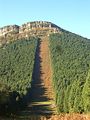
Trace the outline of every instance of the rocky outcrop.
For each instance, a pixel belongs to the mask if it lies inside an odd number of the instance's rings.
[[[46,28],[51,29],[52,29],[52,28],[58,31],[59,29],[59,27],[50,22],[42,21],[37,21],[33,22],[29,22],[25,24],[22,25],[19,30],[19,33],[27,32],[35,29],[41,28],[42,29],[46,29],[44,28],[48,29]]]
[[[61,32],[61,28],[60,28],[56,25],[50,22],[44,21],[35,21],[33,22],[29,22],[22,25],[21,26],[15,25],[3,26],[5,27],[0,28],[0,46],[2,46],[2,45],[10,42],[11,41],[18,40],[16,39],[29,38],[31,36],[39,36],[37,37],[49,36],[49,34],[54,33],[59,33]]]
[[[5,26],[1,28],[0,29],[0,36],[1,36],[5,35],[9,33],[14,33],[12,34],[17,33],[19,33],[19,26],[17,25],[8,25],[10,26]]]
[[[39,29],[44,30],[48,29],[50,31],[51,30],[53,32],[59,32],[60,30],[60,28],[54,24],[50,22],[42,21],[35,21],[33,22],[29,22],[20,26],[16,25],[11,25],[2,27],[1,29],[0,27],[0,36],[3,36],[8,34],[9,33],[17,34],[18,32],[19,34],[22,33],[31,32],[31,34],[33,30],[35,33],[35,30],[41,30]]]

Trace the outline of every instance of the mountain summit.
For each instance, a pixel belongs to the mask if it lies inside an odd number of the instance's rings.
[[[32,22],[28,22],[24,24],[20,25],[22,26],[15,25],[11,25],[5,26],[1,28],[0,29],[0,36],[7,35],[9,33],[14,33],[12,34],[17,33],[21,33],[19,34],[24,33],[34,31],[35,34],[35,31],[33,30],[47,30],[47,28],[50,32],[54,32],[55,33],[60,31],[60,27],[59,27],[56,25],[50,22],[44,21],[34,21]]]
[[[59,33],[61,28],[54,24],[50,22],[44,21],[34,21],[32,22],[27,22],[27,23],[20,25],[22,26],[15,25],[11,25],[5,26],[1,28],[0,29],[0,43],[1,45],[9,42],[9,40],[15,40],[23,38],[26,38],[32,36],[36,36],[40,37],[45,36],[49,36],[49,34],[54,33]]]

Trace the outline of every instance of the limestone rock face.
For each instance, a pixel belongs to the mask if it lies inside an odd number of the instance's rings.
[[[1,28],[0,29],[0,44],[1,44],[0,46],[3,44],[9,43],[11,41],[18,40],[16,39],[29,38],[31,36],[37,36],[39,37],[48,36],[52,33],[59,33],[61,32],[61,28],[54,24],[50,22],[44,21],[35,21],[31,22],[27,22],[27,23],[20,25],[22,26],[15,25],[11,25],[5,26]]]
[[[10,26],[5,26],[1,28],[0,29],[0,36],[6,35],[8,33],[12,33],[10,32],[15,33],[19,33],[19,26],[17,25],[8,25]]]
[[[52,28],[52,32],[58,32],[59,31],[59,27],[54,24],[50,22],[44,21],[35,21],[33,22],[29,22],[20,26],[16,25],[13,25],[5,26],[1,28],[0,29],[0,36],[7,35],[5,34],[12,33],[23,33],[30,32],[30,30],[32,34],[32,29],[33,30],[41,30],[39,29],[44,30],[46,29],[51,30]]]
[[[33,36],[37,36],[41,37],[39,36],[49,35],[51,33],[56,33],[60,31],[60,28],[54,24],[50,22],[44,21],[36,21],[32,22],[29,22],[25,24],[24,23],[21,27],[20,25],[19,32],[19,34],[24,34],[24,36],[28,36],[29,35]]]
[[[19,30],[19,33],[27,32],[33,30],[33,29],[37,29],[41,28],[42,30],[46,28],[47,29],[48,28],[49,29],[53,29],[51,28],[55,29],[55,28],[59,29],[59,27],[50,22],[42,21],[37,21],[33,22],[29,22],[25,24],[22,25]]]

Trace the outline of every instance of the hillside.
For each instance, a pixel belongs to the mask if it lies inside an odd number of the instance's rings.
[[[24,119],[31,120],[37,119],[38,116],[44,116],[43,120],[46,119],[55,120],[62,119],[69,120],[67,119],[74,120],[89,120],[89,116],[90,108],[90,82],[89,78],[90,70],[90,40],[70,32],[62,29],[56,25],[50,22],[40,21],[31,22],[21,25],[23,26],[14,25],[6,26],[0,29],[0,43],[1,47],[0,48],[0,113],[8,115],[15,115],[21,119],[20,116]]]
[[[76,112],[81,113],[86,112],[90,112],[90,95],[89,97],[90,89],[89,83],[90,59],[90,42],[89,40],[82,37],[69,32],[64,31],[61,35],[59,34],[54,34],[50,36],[50,46],[52,63],[53,73],[53,82],[56,93],[56,103],[58,106],[58,112],[66,112],[64,113],[70,112],[68,113]]]
[[[27,94],[28,89],[30,89],[31,85],[33,69],[34,65],[35,53],[37,45],[37,43],[38,39],[34,38],[32,38],[28,40],[20,40],[14,41],[14,42],[4,46],[0,48],[0,110],[1,108],[0,113],[4,111],[8,112],[10,111],[14,112],[13,111],[18,109],[17,107],[19,103],[19,102],[23,96]],[[13,106],[15,107],[12,107]]]

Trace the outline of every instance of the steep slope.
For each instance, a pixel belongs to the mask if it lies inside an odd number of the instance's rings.
[[[5,113],[6,111],[6,114],[11,111],[12,112],[16,111],[14,110],[19,108],[18,104],[22,97],[26,95],[27,95],[28,91],[31,87],[32,76],[34,64],[35,53],[38,39],[34,38],[32,38],[28,40],[20,40],[14,41],[14,42],[4,46],[0,48],[0,113],[4,112]]]
[[[50,46],[51,56],[53,71],[53,80],[54,86],[56,93],[56,103],[58,107],[58,111],[59,113],[62,112],[66,113],[68,112],[73,113],[71,112],[77,113],[90,112],[90,86],[87,84],[89,84],[90,74],[90,41],[87,39],[77,35],[69,32],[63,31],[63,33],[61,34],[54,34],[50,36]]]

